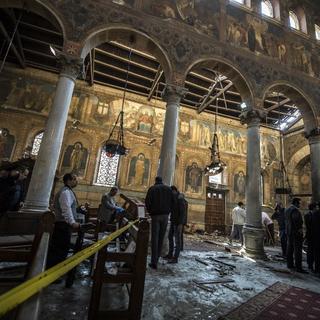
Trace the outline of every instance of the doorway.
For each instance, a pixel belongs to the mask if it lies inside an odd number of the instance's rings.
[[[206,197],[205,218],[205,231],[212,234],[216,230],[220,231],[224,233],[225,231],[225,190],[220,190],[209,187],[207,187]]]

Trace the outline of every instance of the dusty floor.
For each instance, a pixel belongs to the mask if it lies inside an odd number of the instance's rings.
[[[225,251],[223,246],[219,246],[202,241],[211,239],[217,241],[209,236],[187,236],[185,248],[177,265],[168,265],[165,261],[161,261],[157,271],[148,269],[146,278],[142,319],[150,320],[199,319],[215,319],[247,300],[275,282],[280,281],[320,293],[320,279],[311,274],[303,275],[294,272],[288,273],[285,263],[281,261],[277,261],[276,256],[279,252],[278,248],[266,248],[268,255],[272,260],[256,262]],[[86,319],[89,299],[90,299],[90,280],[87,276],[88,272],[88,265],[82,266],[74,286],[70,289],[65,289],[63,284],[54,284],[45,290],[43,297],[43,309],[40,320],[82,320]],[[197,286],[193,280],[204,280],[207,279],[231,279],[235,281],[226,285],[208,285],[209,291]],[[110,304],[110,299],[120,295],[126,288],[113,287],[108,289],[108,293],[103,297],[102,306]],[[235,269],[209,259],[213,258],[234,265]],[[205,261],[208,265],[198,262],[196,258]],[[122,300],[124,306],[126,301]]]

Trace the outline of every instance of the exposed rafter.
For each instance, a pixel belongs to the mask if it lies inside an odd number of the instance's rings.
[[[162,71],[160,64],[159,67],[157,71],[156,75],[152,84],[149,95],[148,96],[147,100],[150,101],[159,82],[163,74],[163,69]]]

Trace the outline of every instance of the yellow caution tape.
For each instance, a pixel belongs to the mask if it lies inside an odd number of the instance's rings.
[[[80,251],[66,260],[43,272],[0,296],[0,316],[2,316],[43,289],[79,264],[86,259],[101,249],[128,229],[139,220],[130,223],[124,227],[116,231],[105,238]]]

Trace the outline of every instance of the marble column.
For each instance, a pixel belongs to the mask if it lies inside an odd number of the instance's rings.
[[[71,56],[60,54],[58,59],[61,69],[52,106],[48,117],[44,134],[32,175],[28,191],[26,198],[25,205],[22,210],[24,212],[37,212],[41,213],[47,210],[49,206],[49,201],[52,187],[58,163],[66,124],[76,78],[79,74],[82,61]]]
[[[163,94],[163,98],[167,103],[166,109],[165,118],[161,148],[159,162],[158,172],[157,174],[162,177],[165,184],[171,185],[173,182],[175,167],[178,126],[179,107],[180,101],[183,96],[187,91],[185,88],[173,85],[167,85],[165,89]]]
[[[247,153],[246,184],[246,221],[243,229],[244,241],[244,248],[247,255],[256,258],[265,258],[263,241],[264,239],[264,231],[262,227],[261,204],[262,206],[261,191],[261,170],[260,147],[260,131],[259,133],[261,119],[264,117],[264,112],[257,110],[250,110],[242,113],[240,116],[242,123],[247,123]]]
[[[308,134],[306,134],[307,140],[308,138],[310,148],[311,170],[312,192],[312,201],[316,202],[320,202],[320,128],[317,128],[313,130]]]

